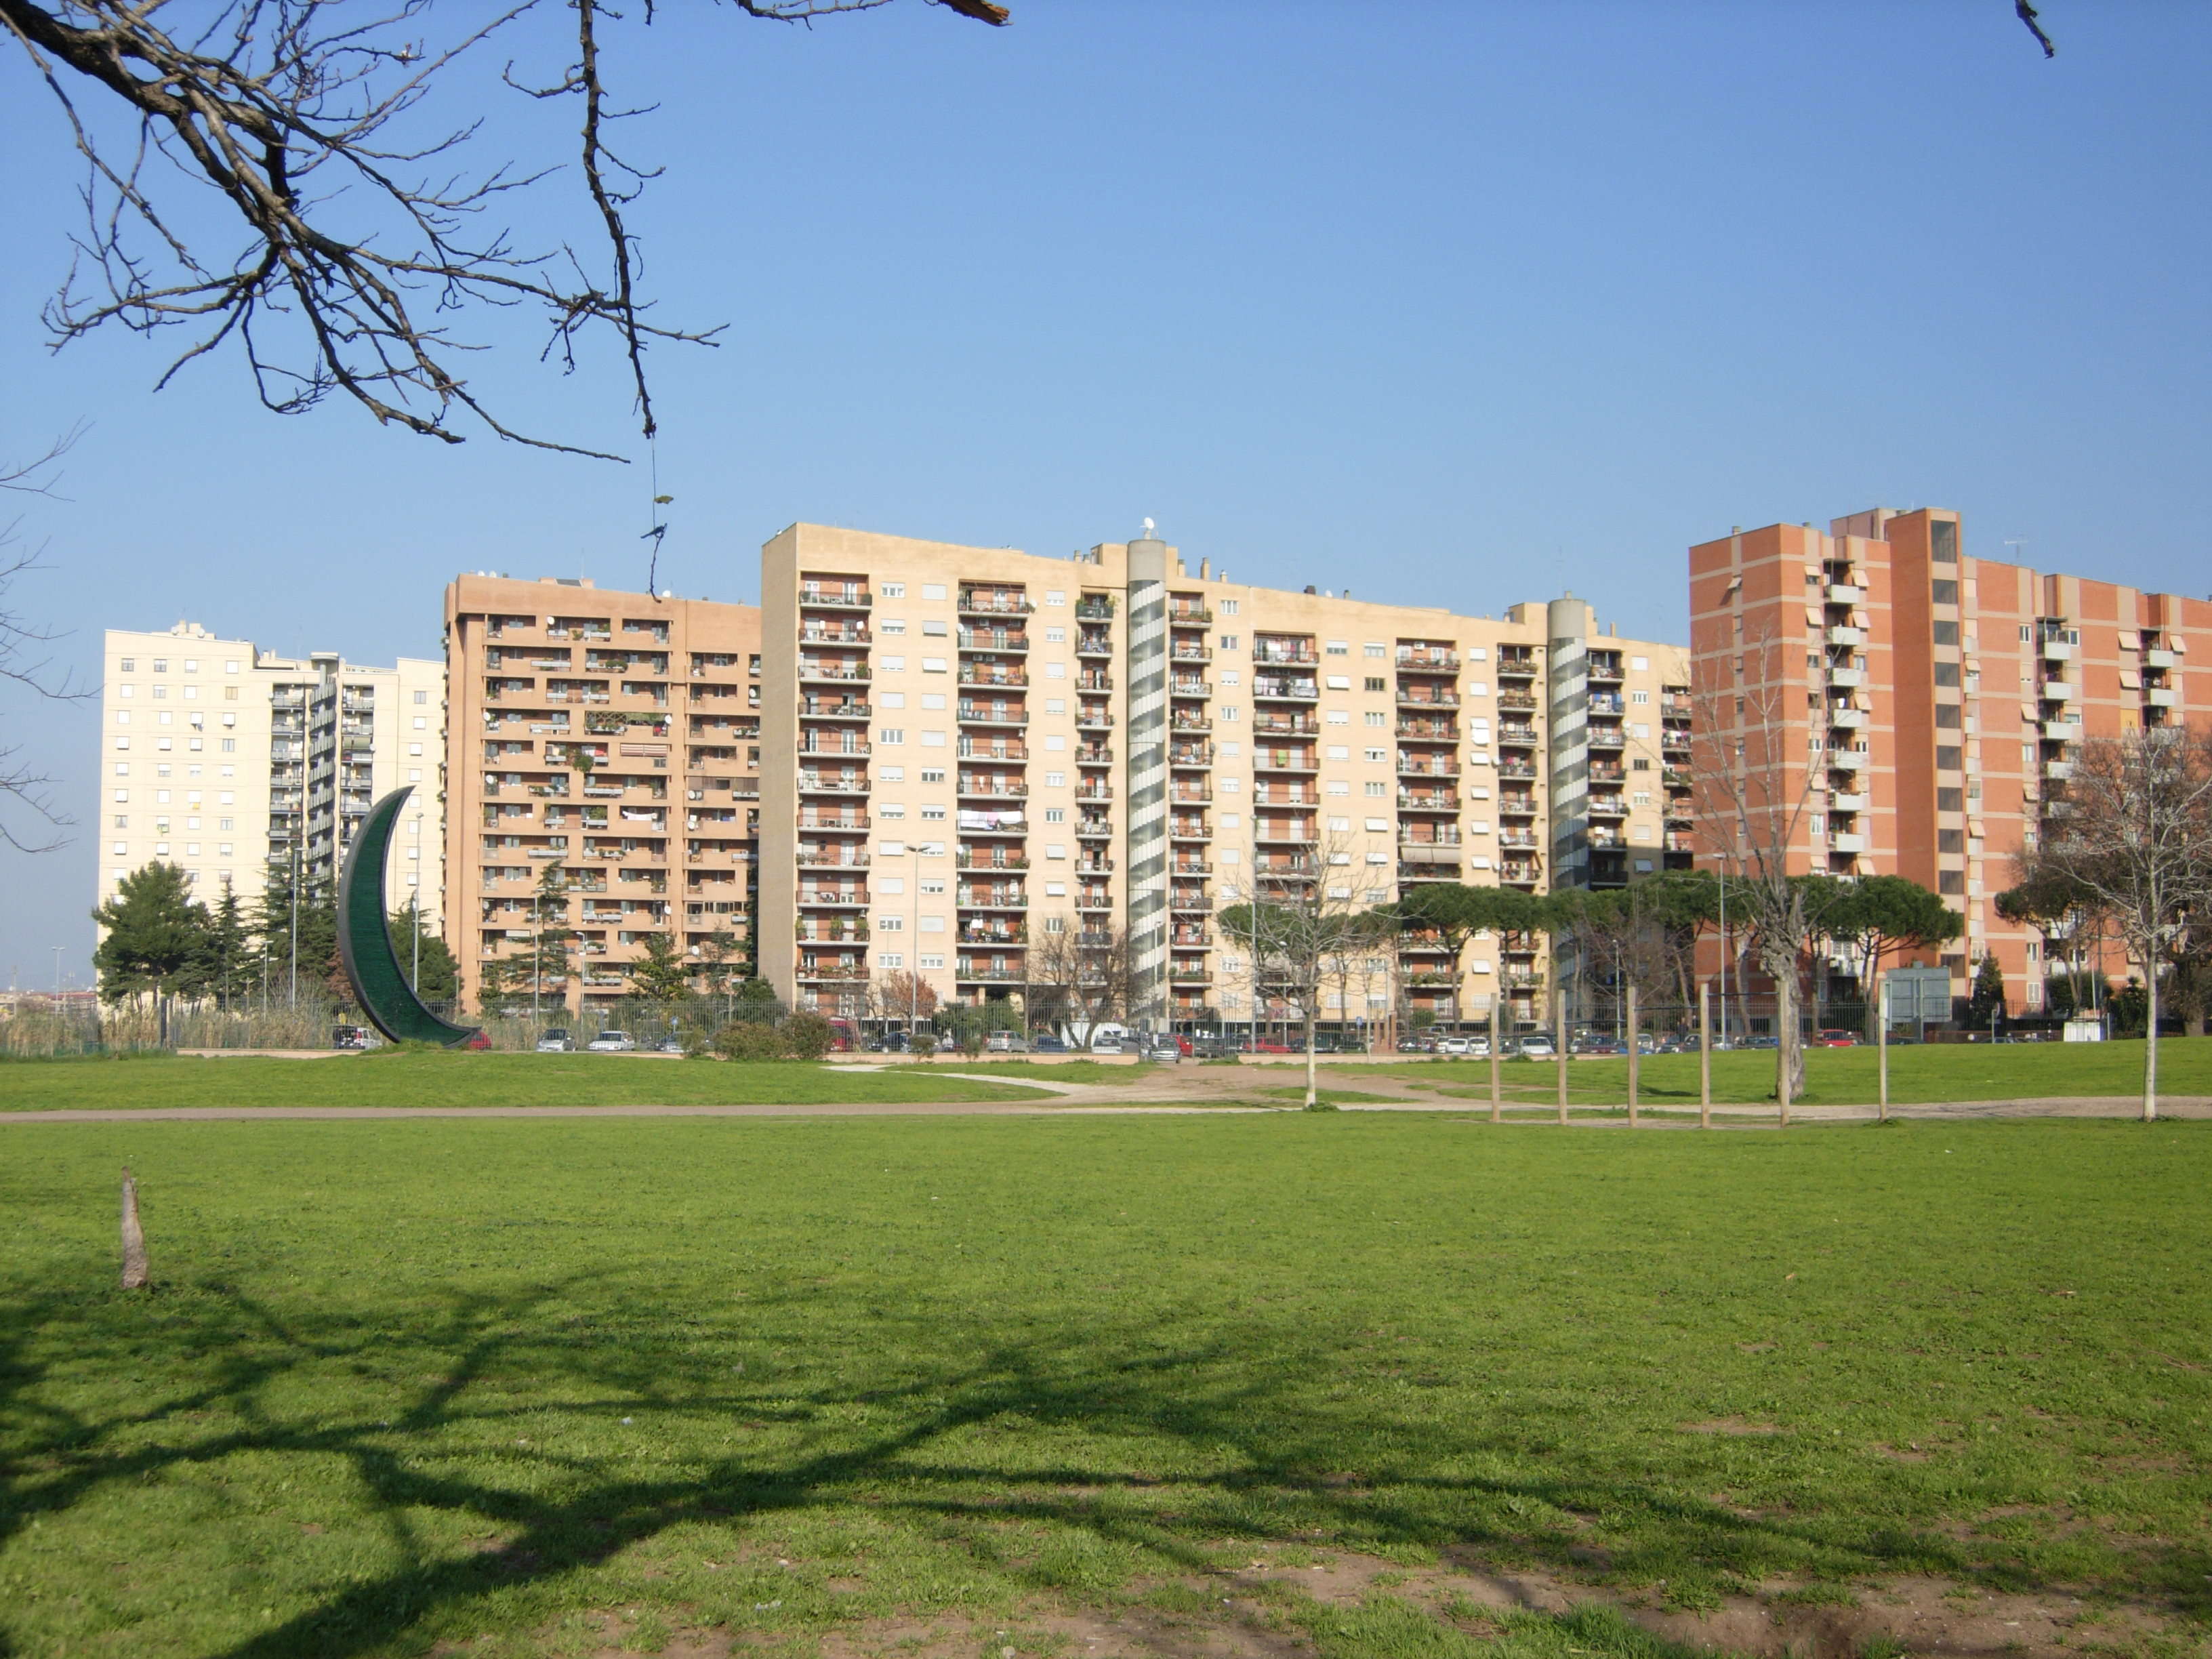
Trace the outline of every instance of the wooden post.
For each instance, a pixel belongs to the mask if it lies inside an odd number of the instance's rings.
[[[149,1273],[145,1243],[139,1218],[135,1181],[125,1165],[122,1179],[120,1228],[122,1255],[121,1287],[127,1290],[146,1288],[149,1283]]]
[[[1709,983],[1700,983],[1698,989],[1698,1036],[1700,1066],[1700,1128],[1710,1128],[1711,1100],[1711,987]]]
[[[1490,1121],[1494,1124],[1502,1121],[1502,1029],[1499,997],[1493,994],[1489,1012],[1490,1042],[1489,1063],[1490,1079]]]
[[[1570,1057],[1568,1050],[1566,1006],[1561,989],[1555,983],[1553,988],[1554,1039],[1556,1049],[1555,1062],[1557,1069],[1557,1120],[1561,1126],[1568,1123],[1569,1072]]]
[[[1888,1040],[1889,1013],[1887,975],[1885,972],[1878,984],[1878,1030],[1877,1034],[1879,1091],[1879,1118],[1884,1121],[1887,1121],[1889,1103]]]
[[[1627,989],[1628,1059],[1627,1063],[1627,1106],[1629,1124],[1632,1128],[1638,1125],[1639,1044],[1638,994],[1637,988],[1632,980]]]

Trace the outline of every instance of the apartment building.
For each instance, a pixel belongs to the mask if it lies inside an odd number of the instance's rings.
[[[1601,633],[1588,605],[1571,599],[1487,618],[1237,583],[1147,534],[1060,560],[800,523],[763,548],[761,705],[760,969],[797,1005],[854,1015],[886,974],[915,974],[945,1002],[1019,997],[1064,969],[1067,947],[1109,954],[1126,940],[1142,1019],[1164,1026],[1251,1018],[1254,963],[1214,920],[1224,907],[1307,888],[1345,906],[1384,902],[1420,881],[1610,885],[1687,861],[1688,668],[1681,649]],[[1523,1022],[1540,1018],[1547,962],[1538,937],[1480,942],[1456,977],[1435,951],[1370,960],[1324,1000],[1328,1020],[1376,1018],[1402,1005],[1443,1018],[1483,1018],[1498,995]]]
[[[308,884],[333,881],[373,800],[404,783],[416,786],[395,838],[386,889],[395,905],[417,901],[428,927],[441,916],[441,851],[444,839],[440,786],[445,720],[443,664],[402,658],[390,669],[352,665],[333,652],[286,658],[183,621],[165,632],[106,631],[102,690],[103,795],[98,900],[112,897],[123,877],[151,860],[179,865],[210,905],[228,889],[250,906],[264,893],[270,868],[296,869]]]
[[[629,965],[645,957],[649,937],[667,934],[702,970],[750,962],[760,787],[760,613],[757,607],[597,589],[590,580],[472,574],[457,579],[445,592],[447,672],[453,708],[447,743],[449,939],[472,1001],[492,963],[529,955],[538,994],[574,1010],[611,1004],[631,992]],[[539,948],[546,931],[569,935],[552,965]]]
[[[2013,858],[2037,833],[2046,781],[2063,778],[2082,739],[2212,715],[2212,604],[1969,556],[1959,514],[1937,507],[1900,513],[1878,508],[1833,520],[1825,533],[1807,524],[1741,532],[1690,549],[1692,679],[1720,759],[1740,752],[1779,823],[1790,822],[1790,865],[1799,871],[1905,876],[1942,894],[1964,920],[1962,942],[1923,964],[1948,966],[1960,996],[1984,954],[1998,957],[2014,1009],[2040,1006],[2045,971],[2040,936],[1998,916],[1994,896],[2013,884]],[[1717,830],[1727,815],[1710,788],[1701,807]]]

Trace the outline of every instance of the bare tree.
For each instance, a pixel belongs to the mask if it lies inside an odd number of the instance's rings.
[[[868,1011],[878,1018],[915,1022],[933,1016],[939,999],[934,988],[917,974],[904,970],[890,970],[878,976],[869,986]]]
[[[1403,925],[1394,909],[1370,909],[1358,900],[1351,876],[1356,854],[1334,837],[1304,842],[1285,866],[1273,871],[1255,866],[1250,897],[1218,913],[1223,932],[1251,946],[1259,987],[1281,997],[1298,1014],[1304,1027],[1306,1067],[1305,1106],[1317,1103],[1317,1064],[1315,1029],[1324,997],[1333,985],[1340,997],[1364,956],[1389,948]]]
[[[2029,875],[2072,884],[2112,920],[2132,957],[2142,965],[2148,1000],[2142,1112],[2145,1121],[2156,1117],[2161,970],[2168,958],[2185,948],[2192,917],[2203,917],[2212,904],[2212,734],[2193,733],[2184,726],[2130,731],[2118,738],[2094,738],[2084,743],[2069,775],[2051,788],[2036,848],[2024,856]]]
[[[1826,932],[1826,914],[1847,889],[1830,878],[1791,869],[1792,853],[1823,781],[1822,750],[1795,751],[1803,728],[1788,719],[1789,700],[1796,694],[1781,672],[1793,648],[1770,636],[1737,642],[1747,677],[1729,687],[1700,686],[1696,693],[1694,772],[1700,824],[1717,860],[1730,919],[1750,932],[1758,963],[1775,987],[1777,1048],[1776,1098],[1785,1125],[1791,1102],[1804,1088],[1800,973],[1808,953]]]
[[[1078,1042],[1087,1045],[1097,1025],[1124,1018],[1136,1002],[1135,957],[1127,928],[1107,926],[1084,926],[1085,918],[1079,918],[1077,929],[1033,938],[1027,956],[1030,996],[1064,1009]]]
[[[47,700],[77,700],[88,694],[72,685],[66,673],[57,673],[44,652],[59,635],[14,608],[9,597],[16,579],[40,567],[39,550],[24,545],[20,517],[0,526],[0,678]],[[0,842],[24,854],[52,851],[64,844],[70,821],[49,793],[55,779],[19,760],[15,745],[0,745]],[[45,495],[52,494],[58,465],[79,434],[72,429],[33,459],[19,464],[0,464],[0,492]]]
[[[655,433],[645,356],[653,343],[711,343],[719,331],[659,324],[638,289],[641,250],[623,215],[660,169],[613,147],[614,124],[647,112],[620,106],[609,94],[607,34],[627,20],[600,0],[503,0],[471,13],[422,0],[216,0],[192,9],[185,33],[169,32],[179,9],[143,0],[0,0],[0,20],[53,99],[87,169],[84,227],[46,321],[58,345],[113,324],[144,335],[180,329],[188,341],[162,378],[226,344],[240,350],[266,408],[295,414],[341,392],[384,422],[451,443],[463,441],[452,422],[469,416],[503,439],[579,453],[597,453],[515,431],[489,408],[460,366],[472,344],[453,333],[453,313],[475,307],[536,309],[547,329],[543,356],[573,368],[579,340],[592,331],[609,333],[626,359],[642,434]],[[549,27],[566,67],[533,84],[507,64],[506,83],[532,99],[576,100],[578,202],[599,252],[586,258],[583,238],[526,252],[488,214],[561,168],[550,159],[468,171],[464,153],[483,122],[445,125],[428,109],[432,93],[459,64],[501,46],[538,47]],[[886,5],[890,0],[732,0],[746,17],[794,24]],[[1008,14],[991,0],[932,0],[953,13],[997,26]],[[654,0],[630,15],[650,25]]]

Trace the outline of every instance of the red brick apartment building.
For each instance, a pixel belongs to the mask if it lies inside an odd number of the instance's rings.
[[[1737,532],[1690,549],[1692,681],[1698,726],[1713,736],[1698,757],[1701,769],[1741,755],[1772,799],[1802,804],[1788,852],[1793,870],[1905,876],[1939,892],[1964,917],[1965,938],[1941,957],[1961,996],[1981,956],[1996,953],[2015,1011],[2041,1006],[2045,973],[2039,936],[2002,920],[1993,900],[2014,881],[2014,858],[2037,832],[2045,782],[2064,777],[2084,738],[2212,718],[2212,603],[1970,556],[1959,514],[1935,507],[1900,513],[1878,508],[1832,520],[1825,534],[1808,524]],[[1699,784],[1700,864],[1711,865],[1729,814],[1710,780]],[[2117,975],[2124,966],[2116,947],[2102,965]]]

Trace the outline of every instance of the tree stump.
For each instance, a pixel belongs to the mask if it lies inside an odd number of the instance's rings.
[[[123,1262],[121,1278],[122,1287],[127,1290],[149,1288],[150,1280],[145,1242],[139,1218],[136,1183],[126,1166],[123,1171],[120,1227]]]

